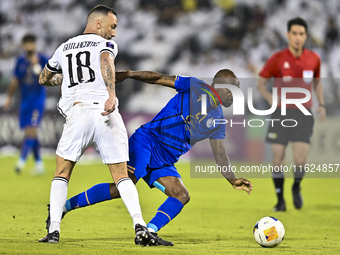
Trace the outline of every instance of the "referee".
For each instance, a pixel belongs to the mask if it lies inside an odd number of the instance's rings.
[[[282,87],[295,87],[307,89],[312,95],[312,85],[318,101],[318,106],[317,111],[319,120],[322,121],[326,118],[322,85],[320,81],[320,67],[321,63],[320,58],[316,53],[303,47],[307,37],[308,27],[306,21],[301,18],[295,18],[288,21],[287,26],[287,31],[288,47],[275,53],[269,58],[261,71],[257,87],[262,96],[272,105],[272,94],[266,89],[265,85],[270,78],[274,77],[274,85],[278,90],[278,95],[280,100]],[[289,140],[292,146],[294,162],[296,166],[303,166],[296,169],[303,169],[309,152],[310,146],[310,141],[313,131],[314,119],[312,115],[305,115],[293,104],[287,104],[287,111],[285,116],[281,116],[281,104],[279,99],[278,107],[271,118],[280,120],[269,127],[266,137],[266,141],[272,144],[273,160],[274,167],[283,165],[285,158],[285,151]],[[283,196],[284,176],[283,172],[273,172],[272,176],[275,186],[278,201],[273,211],[286,211],[286,206]],[[297,170],[294,174],[294,182],[292,187],[294,206],[298,209],[302,208],[303,202],[300,190],[300,184],[304,174],[303,170],[301,172]],[[282,127],[280,121],[284,119],[294,119],[298,124],[294,127]],[[301,93],[287,93],[287,99],[299,99],[305,96]],[[312,97],[308,102],[302,105],[311,113],[312,101]]]

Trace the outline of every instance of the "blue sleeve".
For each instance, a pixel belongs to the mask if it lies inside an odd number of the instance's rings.
[[[222,125],[217,125],[216,128],[215,132],[213,132],[213,133],[210,137],[210,139],[216,140],[221,139],[225,139],[226,135],[226,125],[224,124]]]
[[[20,77],[19,66],[20,58],[17,58],[14,70],[13,71],[13,76],[19,79],[22,77]]]
[[[182,93],[188,91],[190,88],[190,82],[192,77],[188,76],[185,76],[177,75],[175,83],[175,87],[176,91]]]
[[[195,86],[195,87],[202,83],[206,83],[194,77],[188,76],[177,75],[175,83],[175,88],[177,92],[185,92],[189,90],[191,86]]]

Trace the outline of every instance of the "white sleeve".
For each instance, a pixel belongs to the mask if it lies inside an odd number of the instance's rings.
[[[113,55],[115,59],[118,53],[118,48],[117,43],[111,40],[112,41],[105,41],[101,50],[100,51],[100,55],[103,52],[110,52],[112,55],[113,53]]]
[[[52,57],[48,62],[47,61],[46,68],[51,72],[57,72],[61,70],[59,55],[59,52],[61,48],[61,45],[55,52]]]

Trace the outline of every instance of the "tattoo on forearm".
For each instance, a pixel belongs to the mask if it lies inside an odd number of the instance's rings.
[[[103,76],[104,82],[106,86],[109,90],[115,90],[115,85],[113,71],[111,66],[104,66],[103,69]]]
[[[63,78],[63,74],[55,74],[50,81],[51,86],[58,86],[62,84]]]
[[[62,84],[63,76],[62,74],[58,74],[49,72],[46,68],[44,68],[41,73],[39,77],[39,83],[43,85],[50,86],[57,86]]]
[[[211,144],[217,166],[218,165],[222,167],[223,166],[229,166],[230,165],[230,161],[225,148],[224,144],[224,140],[211,140]],[[221,172],[224,177],[229,180],[230,179],[235,179],[235,175],[232,171],[231,168],[227,167],[229,171]]]

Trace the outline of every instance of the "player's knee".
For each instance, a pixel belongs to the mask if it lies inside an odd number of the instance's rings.
[[[109,184],[110,188],[110,193],[111,199],[120,198],[120,194],[114,183],[111,183]]]
[[[185,188],[181,188],[179,189],[175,189],[171,192],[170,196],[173,197],[174,197],[181,201],[183,205],[187,204],[189,202],[190,198],[190,196],[188,190]]]

